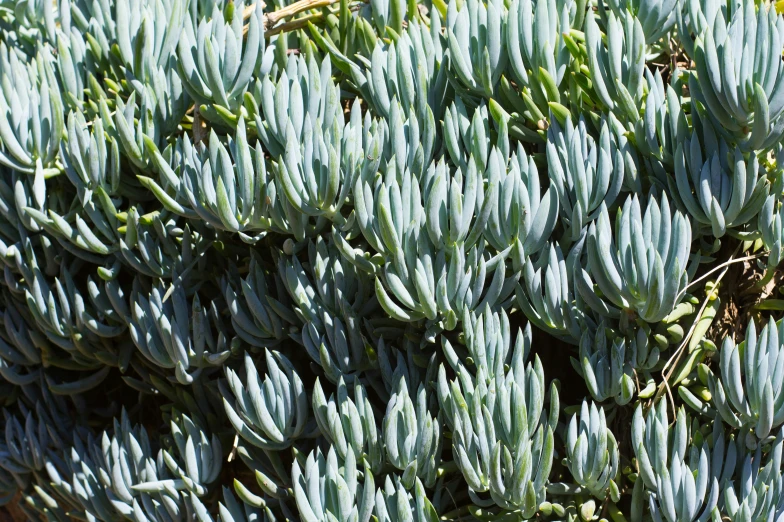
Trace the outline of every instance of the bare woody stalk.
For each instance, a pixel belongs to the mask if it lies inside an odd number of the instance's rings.
[[[331,6],[340,0],[300,0],[296,2],[278,10],[264,15],[264,22],[265,38],[286,31],[274,26],[282,20],[310,10]],[[285,24],[288,30],[293,30],[305,26],[309,20],[311,21],[319,15],[311,14],[301,20],[296,20],[289,25]],[[251,4],[245,8],[243,15],[243,19],[247,20],[256,8],[256,4]],[[262,9],[267,4],[262,4]],[[244,30],[247,32],[247,25]]]

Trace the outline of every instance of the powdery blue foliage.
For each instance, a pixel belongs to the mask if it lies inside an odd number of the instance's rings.
[[[377,522],[626,520],[630,522],[783,521],[784,305],[778,290],[784,258],[784,21],[773,2],[746,0],[274,0],[29,0],[0,3],[0,505],[13,504],[28,520],[138,522]]]

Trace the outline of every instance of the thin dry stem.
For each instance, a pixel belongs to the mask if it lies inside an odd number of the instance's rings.
[[[338,2],[340,0],[300,0],[289,5],[274,12],[265,14],[263,20],[265,34],[265,38],[284,32],[297,29],[306,26],[308,21],[320,17],[320,14],[311,14],[307,16],[279,26],[275,27],[277,23],[286,18],[289,18],[303,12],[330,6]],[[251,4],[244,9],[243,14],[243,19],[248,19],[256,8],[256,4]],[[249,26],[245,26],[244,32],[247,32]],[[267,4],[262,3],[262,9]]]
[[[659,386],[656,394],[652,403],[656,403],[666,391],[670,391],[669,381],[678,363],[683,355],[685,347],[690,340],[709,301],[712,295],[708,294],[705,298],[687,334],[674,354],[667,362],[662,370],[663,381]],[[734,257],[740,250],[742,243],[740,243],[728,261],[721,265],[724,269],[716,280],[716,287],[728,271],[729,267],[734,261]]]

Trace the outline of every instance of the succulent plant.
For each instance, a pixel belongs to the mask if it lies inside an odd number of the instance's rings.
[[[784,94],[781,57],[784,1],[720,0],[435,0],[286,0],[239,2],[224,0],[0,0],[0,432],[0,501],[29,521],[239,522],[293,520],[336,522],[580,520],[784,522],[781,463],[784,434],[781,267],[784,256]],[[758,332],[759,316],[770,313],[770,322]]]
[[[634,15],[640,22],[646,42],[649,46],[659,41],[672,30],[677,20],[678,0],[659,0],[652,2],[647,2],[639,0],[607,0],[608,7],[620,18],[626,10]]]
[[[620,151],[612,138],[607,122],[602,122],[600,136],[597,143],[587,132],[585,119],[579,120],[576,127],[569,118],[563,127],[556,121],[552,123],[548,131],[547,155],[549,168],[548,173],[552,186],[556,189],[561,207],[561,220],[571,231],[571,239],[576,242],[585,226],[593,220],[602,206],[611,207],[618,196],[623,184],[625,166]]]
[[[97,441],[91,436],[84,437],[77,432],[74,432],[69,451],[65,454],[65,458],[59,464],[49,463],[46,468],[47,474],[53,489],[63,498],[69,499],[71,503],[83,512],[85,516],[108,521],[122,520],[121,508],[123,503],[120,498],[109,493],[112,477],[107,476],[109,465],[105,471],[100,467],[106,457],[101,454]],[[110,441],[107,449],[112,450]],[[120,508],[115,508],[115,501]],[[117,445],[118,457],[120,452]],[[139,447],[141,452],[144,447]]]
[[[162,459],[157,459],[152,449],[147,432],[142,426],[133,426],[125,412],[120,420],[114,419],[112,434],[105,432],[95,442],[90,451],[94,468],[90,471],[100,479],[106,489],[106,497],[109,502],[101,506],[93,505],[99,514],[101,509],[106,508],[121,516],[154,519],[164,516],[184,516],[186,509],[186,494],[180,493],[185,487],[185,482],[171,473]],[[94,497],[90,496],[87,501],[92,501]],[[104,500],[97,496],[99,502]]]
[[[92,132],[82,113],[71,111],[67,119],[67,142],[61,142],[60,156],[63,162],[65,174],[75,189],[77,202],[84,210],[84,215],[75,214],[73,224],[50,207],[47,214],[33,207],[25,210],[39,225],[55,236],[68,241],[79,249],[100,255],[106,255],[118,248],[119,239],[116,200],[121,187],[120,164],[120,154],[117,140],[106,140],[102,121],[99,117],[92,124]]]
[[[497,0],[490,0],[486,5],[480,0],[467,0],[459,9],[457,2],[449,2],[446,19],[447,43],[450,70],[468,93],[490,97],[493,93],[507,62],[506,40],[504,36],[505,27],[502,22],[505,12],[504,6]]]
[[[327,378],[336,383],[340,375],[351,376],[370,366],[361,332],[361,318],[371,313],[378,305],[374,298],[373,278],[345,261],[335,246],[319,237],[315,243],[309,243],[309,268],[307,272],[295,256],[290,258],[281,256],[279,263],[280,278],[295,304],[293,311],[304,324],[301,334],[291,336],[302,343],[312,359],[323,367]]]
[[[95,86],[94,77],[96,63],[88,52],[87,41],[77,28],[73,27],[69,29],[64,24],[61,31],[57,33],[57,70],[61,81],[63,101],[66,107],[79,111],[85,109],[85,87],[91,83]]]
[[[669,425],[666,402],[662,401],[644,416],[641,406],[636,409],[632,423],[632,443],[639,467],[639,479],[651,493],[649,499],[652,516],[672,522],[683,520],[709,520],[722,497],[722,488],[728,479],[733,476],[738,456],[734,441],[726,437],[721,423],[714,423],[712,435],[712,447],[702,437],[702,433],[691,426],[683,408],[679,409],[674,428]]]
[[[172,188],[177,193],[173,197],[151,177],[140,177],[141,183],[150,189],[167,209],[182,216],[192,218],[197,216],[219,229],[238,233],[243,240],[252,244],[263,238],[272,226],[269,217],[269,205],[265,200],[268,196],[266,164],[260,146],[253,149],[248,145],[244,120],[240,118],[234,140],[229,140],[227,149],[213,130],[210,134],[209,145],[191,144],[188,139],[178,143],[182,148],[180,176],[172,169],[153,145],[149,145],[154,152],[155,163],[165,181],[164,185]]]
[[[402,472],[401,480],[406,489],[413,488],[415,476],[423,479],[425,485],[432,487],[437,475],[441,451],[440,421],[428,411],[428,404],[426,389],[421,384],[416,393],[416,406],[409,394],[405,378],[401,377],[388,402],[383,423],[383,434],[387,458],[392,465]]]
[[[768,262],[768,267],[777,267],[784,258],[784,221],[782,218],[782,202],[774,195],[770,195],[766,199],[760,211],[758,221],[758,227],[761,233],[763,241],[769,251]]]
[[[221,470],[222,450],[219,438],[214,434],[210,434],[195,420],[175,410],[172,415],[171,426],[171,435],[174,443],[171,450],[161,449],[163,460],[172,473],[179,477],[186,489],[198,497],[206,495],[209,487],[218,479]],[[177,456],[181,459],[178,463]]]
[[[690,221],[677,210],[672,214],[666,193],[661,196],[661,203],[651,193],[643,215],[637,195],[629,196],[619,210],[614,232],[611,226],[607,208],[603,203],[598,218],[590,225],[587,239],[588,269],[582,268],[577,276],[577,287],[585,302],[600,315],[617,319],[630,311],[649,323],[659,322],[670,313],[683,297],[683,291],[689,281],[688,269],[691,232]],[[601,291],[603,299],[598,299],[593,292],[593,278]]]
[[[698,34],[694,46],[694,59],[696,66],[689,83],[692,94],[702,105],[702,115],[711,118],[718,130],[745,150],[766,149],[778,143],[784,131],[784,121],[780,117],[784,109],[784,86],[780,80],[784,66],[778,58],[784,44],[781,37],[784,21],[773,7],[757,6],[753,1],[743,0],[732,13],[714,10],[713,23]]]
[[[722,12],[722,18],[726,21],[742,3],[736,1],[694,0],[686,2],[680,2],[676,11],[677,22],[680,42],[689,56],[694,56],[694,39],[709,28],[713,28],[718,13]]]
[[[491,142],[488,138],[490,131],[489,110],[486,104],[481,103],[474,109],[473,114],[469,116],[469,109],[462,100],[459,98],[446,108],[443,123],[443,135],[444,145],[452,162],[459,166],[462,171],[467,171],[469,167],[469,159],[473,159],[476,168],[480,171],[486,169]]]
[[[306,114],[302,123],[302,136],[298,137],[290,119],[287,124],[285,152],[278,165],[277,181],[281,184],[281,188],[295,211],[310,217],[332,221],[339,225],[343,225],[344,219],[340,211],[362,168],[361,158],[365,155],[363,148],[363,128],[358,100],[353,106],[350,120],[342,130],[338,118],[334,120],[333,128],[323,129]]]
[[[364,66],[364,71],[358,67],[351,67],[352,81],[363,90],[363,99],[372,105],[377,115],[388,118],[392,107],[392,101],[397,99],[401,107],[414,109],[417,121],[422,125],[429,120],[438,121],[446,105],[444,101],[448,88],[446,71],[441,32],[441,18],[436,10],[430,20],[430,27],[422,23],[416,18],[409,20],[407,30],[403,32],[397,40],[389,43],[386,47],[380,42],[376,42],[369,60],[356,57]],[[429,155],[425,154],[426,162]]]
[[[227,416],[232,425],[240,436],[252,445],[268,450],[278,450],[288,448],[294,439],[303,433],[308,419],[308,404],[302,381],[287,358],[278,352],[265,350],[265,359],[268,373],[261,379],[249,354],[245,352],[245,377],[244,382],[236,372],[226,368],[227,385],[234,398],[233,405],[224,393],[223,401]]]
[[[372,407],[364,387],[359,382],[355,382],[353,388],[353,401],[348,395],[347,387],[341,376],[337,386],[337,396],[331,395],[327,400],[318,379],[314,387],[313,400],[313,409],[316,421],[322,433],[330,442],[340,458],[345,459],[348,452],[353,452],[357,461],[365,460],[374,472],[379,473],[384,460],[383,442],[376,424]]]
[[[484,377],[489,383],[498,375],[506,375],[505,367],[511,358],[522,357],[523,361],[527,360],[531,347],[531,330],[529,325],[524,330],[518,330],[513,347],[511,343],[511,330],[508,315],[503,310],[499,313],[493,311],[489,306],[480,314],[463,310],[469,317],[464,317],[463,322],[465,345],[471,362],[477,369],[477,373],[472,373],[465,365],[458,353],[447,338],[442,339],[444,354],[450,366],[464,378],[470,378],[475,385],[479,369],[481,369]]]
[[[583,309],[576,304],[581,297],[575,292],[571,268],[572,260],[564,258],[561,248],[556,244],[549,244],[535,260],[527,258],[523,273],[524,284],[518,284],[516,291],[517,302],[528,319],[539,328],[574,344],[578,344],[583,328],[595,329],[595,325],[592,318],[585,314]],[[575,251],[583,249],[584,239],[574,247]]]
[[[254,75],[258,75],[265,48],[263,11],[260,2],[253,3],[245,37],[243,14],[246,6],[243,2],[232,6],[234,15],[227,17],[216,3],[210,16],[195,20],[190,17],[183,17],[182,36],[178,39],[177,66],[185,88],[198,105],[201,113],[216,124],[223,123],[222,115],[227,113],[235,118]]]
[[[559,411],[558,388],[551,386],[549,397],[550,405],[549,417],[544,410],[545,388],[543,369],[537,356],[533,365],[526,362],[531,342],[530,327],[518,333],[513,353],[509,354],[509,338],[484,339],[488,347],[500,342],[503,356],[492,365],[493,359],[476,359],[477,372],[474,378],[467,377],[465,368],[455,368],[457,379],[448,383],[443,365],[439,370],[438,395],[447,423],[452,429],[453,453],[475,503],[486,506],[494,503],[506,510],[520,510],[525,517],[533,516],[544,497],[554,452],[554,431]],[[480,499],[478,494],[489,492],[490,500]],[[487,321],[493,320],[489,314],[484,314]],[[509,371],[502,369],[508,364]]]
[[[571,54],[565,42],[563,34],[568,34],[571,29],[581,30],[585,16],[585,2],[573,0],[567,2],[519,0],[510,3],[506,24],[506,45],[509,58],[509,66],[516,80],[530,89],[532,98],[539,107],[546,107],[547,102],[561,103],[559,87],[566,75],[571,59]]]
[[[309,522],[328,521],[351,522],[368,522],[372,515],[375,502],[375,488],[373,476],[368,467],[364,468],[363,479],[360,484],[356,461],[353,452],[348,452],[345,461],[340,461],[335,450],[331,447],[326,456],[318,449],[310,453],[301,470],[301,465],[296,460],[293,466],[292,473],[296,503],[303,520]]]
[[[490,213],[484,234],[486,241],[498,251],[512,247],[511,255],[513,266],[516,270],[521,269],[525,259],[536,254],[544,249],[548,237],[555,227],[559,209],[557,189],[549,188],[542,196],[539,181],[538,170],[532,158],[527,155],[520,144],[518,148],[509,158],[508,167],[504,168],[498,149],[494,148],[491,152],[488,162],[487,176],[490,186],[495,185],[497,199],[486,203]]]
[[[5,409],[3,413],[5,429],[4,443],[0,447],[0,467],[16,479],[17,483],[21,483],[19,487],[25,487],[27,481],[22,477],[35,471],[40,471],[44,469],[46,456],[49,444],[49,436],[46,418],[36,419],[32,411],[28,411],[22,421]]]
[[[587,401],[583,401],[580,412],[573,415],[568,426],[566,445],[568,468],[577,484],[585,488],[598,498],[603,499],[609,493],[614,496],[613,490],[617,490],[616,477],[619,467],[619,455],[617,441],[611,430],[607,426],[604,407],[597,407],[593,401],[589,407]]]
[[[638,112],[637,106],[643,93],[643,73],[645,66],[645,51],[646,37],[641,23],[630,11],[625,10],[617,16],[612,10],[607,13],[606,32],[606,44],[603,42],[598,24],[594,16],[587,16],[585,23],[585,42],[587,54],[587,62],[593,89],[602,105],[615,113],[619,119],[631,118],[636,120]]]
[[[37,170],[43,172],[44,176],[57,174],[59,170],[56,164],[57,155],[65,129],[63,102],[53,70],[51,55],[45,50],[40,51],[33,59],[26,63],[3,43],[0,47],[0,67],[5,72],[3,86],[0,90],[0,140],[2,146],[0,153],[0,163],[21,173],[32,174]]]
[[[241,278],[238,269],[234,270],[222,281],[223,295],[231,315],[231,322],[238,337],[248,344],[258,347],[273,347],[287,337],[286,326],[288,322],[297,322],[294,314],[279,303],[287,301],[280,281],[274,277],[274,272],[266,271],[258,254],[251,250],[246,278]]]
[[[734,428],[753,431],[758,439],[764,439],[784,422],[784,395],[780,392],[784,381],[784,358],[780,355],[784,346],[784,323],[771,319],[758,334],[753,318],[748,324],[745,340],[737,345],[730,336],[725,337],[721,350],[719,371],[720,378],[708,369],[708,384],[715,407],[723,421]]]
[[[257,520],[267,522],[274,522],[276,517],[272,509],[265,503],[257,507],[243,500],[238,502],[229,488],[223,487],[223,501],[218,504],[217,512],[218,516],[214,518],[205,505],[200,501],[198,497],[191,497],[193,508],[193,514],[198,522],[213,522],[216,520],[223,522],[248,522]]]
[[[283,157],[288,142],[289,124],[294,132],[292,139],[295,143],[301,143],[304,131],[311,132],[314,125],[318,123],[322,130],[339,133],[331,138],[339,137],[340,130],[334,127],[334,123],[339,120],[340,110],[339,89],[332,79],[332,64],[329,54],[319,64],[310,53],[307,57],[289,55],[285,68],[276,80],[271,74],[265,75],[261,83],[260,98],[252,97],[255,130],[267,150],[271,151],[274,157]],[[309,119],[310,125],[305,124],[305,117]]]
[[[626,404],[633,398],[635,387],[632,374],[633,369],[631,357],[627,357],[627,347],[626,340],[622,338],[608,341],[605,327],[600,324],[594,337],[587,330],[581,338],[579,348],[579,361],[575,366],[583,377],[594,400],[600,402],[612,398],[620,405]],[[637,345],[630,343],[630,347],[632,352]]]
[[[415,479],[414,494],[407,492],[398,476],[387,475],[383,487],[378,489],[376,493],[374,509],[374,517],[381,522],[400,522],[404,521],[421,522],[431,522],[437,519],[437,514],[432,504],[426,495],[426,491],[419,479]]]
[[[128,0],[118,0],[115,5],[115,19],[116,43],[120,59],[128,80],[134,90],[139,90],[145,84],[152,83],[156,75],[163,74],[163,68],[171,67],[171,61],[185,21],[188,3],[184,0],[150,0],[138,2],[132,2]]]
[[[741,520],[757,520],[771,519],[778,520],[784,513],[784,506],[781,499],[783,483],[781,468],[783,433],[779,432],[765,460],[759,447],[754,453],[748,453],[740,465],[742,470],[737,483],[728,483],[724,491],[725,507],[728,519],[734,522]]]
[[[659,69],[652,73],[647,68],[645,72],[647,88],[647,93],[644,98],[645,102],[645,112],[634,123],[634,143],[641,156],[651,158],[654,162],[650,168],[656,172],[657,177],[661,177],[661,172],[673,165],[677,147],[687,138],[688,130],[688,125],[679,90],[682,89],[683,77],[682,71],[677,71],[672,75],[670,84],[665,86]]]
[[[184,384],[191,384],[205,366],[220,366],[229,356],[228,344],[215,303],[210,306],[203,306],[197,293],[191,298],[190,303],[182,286],[172,286],[170,290],[165,290],[163,284],[155,285],[147,296],[139,282],[130,297],[130,307],[122,303],[123,314],[127,314],[130,308],[129,326],[131,337],[142,354],[154,364],[163,368],[173,368],[178,381]]]
[[[709,122],[703,122],[702,127],[703,135],[701,140],[695,129],[691,137],[678,144],[674,157],[675,163],[675,178],[678,195],[691,216],[701,225],[709,226],[713,235],[718,238],[722,237],[728,228],[740,227],[755,217],[762,207],[768,192],[768,184],[765,176],[760,174],[760,166],[756,155],[752,154],[747,157],[737,148],[729,148],[724,140],[718,139]]]

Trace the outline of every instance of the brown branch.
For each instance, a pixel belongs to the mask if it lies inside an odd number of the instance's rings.
[[[276,27],[277,23],[286,18],[289,18],[303,12],[330,6],[338,2],[340,0],[300,0],[271,13],[264,14],[263,19],[265,38],[290,30],[294,30],[306,26],[308,21],[319,17],[321,14],[311,14],[307,16]],[[256,9],[255,3],[246,7],[243,12],[243,19],[247,20]],[[245,26],[244,32],[247,32],[249,26]],[[262,9],[266,4],[262,3]]]
[[[296,30],[307,26],[309,21],[310,22],[317,20],[323,17],[323,13],[312,13],[288,22],[283,23],[265,31],[265,37],[269,37],[278,34]]]

